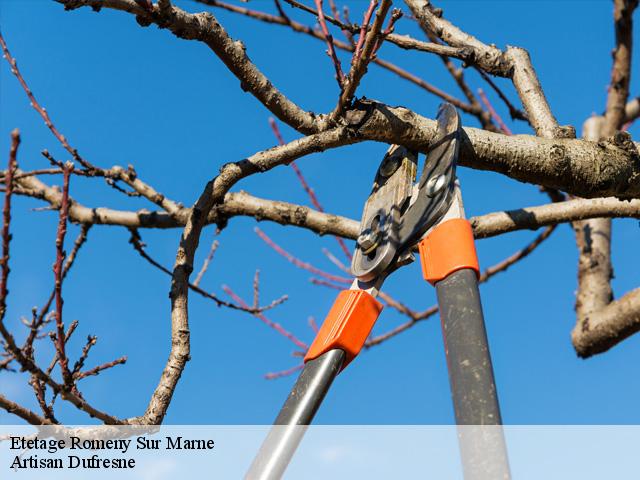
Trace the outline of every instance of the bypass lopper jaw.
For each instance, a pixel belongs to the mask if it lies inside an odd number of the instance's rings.
[[[417,168],[417,154],[401,146],[393,145],[386,154],[377,172],[373,188],[364,208],[357,245],[352,264],[352,274],[365,283],[377,277],[384,277],[397,268],[413,260],[410,250],[414,247],[425,233],[442,219],[452,205],[455,194],[455,169],[459,148],[460,126],[458,114],[450,104],[443,104],[438,112],[436,136],[426,159],[422,174],[418,183],[414,185]]]
[[[364,208],[351,269],[355,279],[350,288],[340,292],[304,359],[305,366],[245,478],[253,480],[280,479],[304,434],[304,429],[295,426],[309,425],[334,379],[361,351],[383,307],[376,297],[386,278],[396,270],[414,260],[413,249],[418,248],[424,279],[436,287],[456,421],[457,425],[500,425],[501,419],[477,283],[479,269],[471,226],[465,218],[459,183],[456,178],[456,165],[460,151],[461,128],[459,116],[452,105],[445,103],[438,110],[436,134],[428,151],[420,179],[414,185],[417,169],[417,153],[398,145],[391,146],[378,168],[371,193]],[[510,474],[501,429],[498,435],[477,435],[467,442],[460,441],[465,479],[508,479]]]

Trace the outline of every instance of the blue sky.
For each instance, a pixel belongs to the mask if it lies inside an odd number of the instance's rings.
[[[105,10],[97,14],[88,9],[66,12],[56,2],[0,0],[0,19],[3,35],[33,91],[71,143],[91,162],[103,166],[134,164],[139,176],[173,199],[190,205],[220,166],[276,144],[265,107],[239,88],[239,82],[203,44],[181,40],[155,27],[141,28],[130,15]],[[640,358],[640,338],[633,337],[607,353],[585,361],[577,358],[571,345],[577,255],[571,227],[564,225],[531,257],[493,279],[481,289],[504,420],[510,424],[581,423],[637,423],[640,386],[636,366]],[[100,337],[87,364],[91,366],[127,354],[129,363],[82,382],[84,396],[100,408],[122,417],[141,415],[162,371],[170,346],[169,277],[150,266],[131,249],[125,228],[95,226],[64,286],[65,318],[81,321],[69,350],[76,358],[89,333]],[[549,101],[561,124],[580,126],[587,116],[604,108],[613,41],[612,4],[604,1],[505,2],[440,1],[448,18],[488,43],[518,45],[529,49]],[[291,344],[252,316],[215,307],[211,302],[191,294],[192,355],[165,421],[175,424],[260,424],[271,423],[295,378],[266,381],[263,374],[295,366]],[[454,422],[439,323],[435,317],[379,347],[364,353],[339,377],[316,419],[319,423],[445,424]],[[309,343],[313,339],[307,316],[322,320],[336,292],[309,284],[310,274],[289,264],[255,236],[253,218],[234,218],[218,238],[221,245],[202,285],[219,294],[223,283],[250,300],[253,272],[260,268],[264,302],[288,293],[290,300],[266,315]],[[213,11],[232,36],[244,40],[251,58],[287,96],[307,109],[322,113],[334,107],[338,91],[324,45],[316,40],[232,14]],[[15,201],[8,324],[24,335],[19,318],[45,301],[51,287],[57,214],[32,210],[43,203],[23,198]],[[310,156],[298,162],[327,211],[358,219],[385,146],[370,142]],[[0,67],[0,151],[8,151],[10,131],[17,126],[23,133],[19,161],[24,170],[48,165],[39,152],[46,147],[60,160],[68,157],[32,108],[5,62]],[[468,216],[546,202],[535,186],[518,183],[497,174],[459,169]],[[372,65],[357,94],[434,116],[440,100]],[[323,246],[340,255],[336,242],[299,229],[264,222],[259,227],[287,250],[319,267],[337,273],[321,252]],[[636,287],[638,221],[615,220],[613,239],[616,296]],[[250,178],[235,186],[260,197],[310,204],[291,168],[282,167]],[[459,93],[438,59],[384,45],[379,54],[452,93]],[[72,179],[71,196],[88,206],[136,209],[151,206],[140,200],[127,198],[96,180]],[[411,265],[388,280],[388,291],[419,310],[435,303],[434,290],[422,281],[418,265]],[[520,232],[478,242],[481,267],[489,266],[526,244],[536,233]],[[180,231],[140,231],[150,253],[167,267],[173,264]],[[1,373],[0,392],[35,409],[36,405],[22,375]],[[71,423],[89,423],[89,417],[59,402],[59,417]],[[381,316],[375,331],[383,332],[405,320],[389,308]],[[215,234],[211,227],[204,231],[196,264],[198,268]],[[403,18],[396,31],[421,36],[412,22]],[[349,1],[353,18],[359,18],[368,1]],[[472,86],[488,89],[473,71],[466,73]],[[207,7],[184,0],[176,4],[193,12]],[[252,1],[253,7],[273,11],[271,1]],[[524,124],[507,122],[518,133],[531,133]],[[40,362],[49,364],[50,348],[41,348]],[[506,80],[498,80],[514,101],[518,99]],[[295,131],[281,125],[286,140],[298,137]],[[16,419],[0,411],[0,423],[12,423]],[[464,124],[477,127],[476,119],[463,116]],[[68,238],[69,245],[79,228],[73,225]],[[297,16],[312,25],[311,17]]]

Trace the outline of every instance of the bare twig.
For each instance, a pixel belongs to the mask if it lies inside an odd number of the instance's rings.
[[[73,334],[76,329],[79,321],[75,320],[70,323],[64,336],[64,340],[65,344],[67,343]],[[58,361],[59,357],[57,350],[56,350],[52,359],[45,373],[49,376],[52,372],[56,365]],[[50,336],[55,341],[56,333],[52,332],[51,331]],[[53,314],[56,312],[52,312]]]
[[[530,254],[543,242],[552,234],[556,227],[556,225],[547,227],[529,243],[525,247],[506,258],[500,262],[484,270],[479,277],[479,282],[485,282],[493,276],[508,269],[510,267]]]
[[[365,12],[363,17],[363,21],[361,25],[357,44],[355,49],[354,54],[352,61],[352,65],[361,58],[362,50],[371,19],[376,8],[378,4],[378,0],[370,0],[369,6]]]
[[[310,272],[316,275],[318,275],[331,281],[346,284],[350,284],[353,280],[352,278],[348,278],[335,275],[329,273],[317,268],[312,265],[297,258],[285,250],[277,244],[260,229],[254,226],[254,230],[259,237],[270,247],[297,267]]]
[[[512,135],[512,132],[509,128],[504,122],[492,105],[482,89],[478,87],[478,94],[482,102],[486,108],[489,112],[492,118],[500,128],[504,134],[508,135]]]
[[[214,301],[219,306],[247,312],[253,314],[268,310],[276,307],[289,298],[285,295],[273,301],[268,305],[255,308],[241,306],[234,303],[227,302],[221,299],[217,296],[192,283],[189,283],[189,288],[204,297]],[[141,257],[167,275],[171,275],[171,271],[151,257],[145,250],[146,246],[142,240],[138,231],[134,229],[130,229],[131,236],[129,242]]]
[[[301,185],[309,197],[313,205],[318,211],[323,212],[325,211],[318,199],[313,189],[309,185],[302,173],[296,162],[291,162],[290,166],[294,171]],[[270,125],[280,145],[284,145],[285,143],[275,119],[270,116],[269,121]],[[340,247],[347,258],[351,260],[352,256],[343,239],[337,236],[334,236]]]
[[[516,119],[528,122],[528,118],[526,114],[521,110],[515,107],[512,103],[504,93],[491,78],[491,77],[482,70],[476,67],[476,70],[481,76],[490,86],[497,94],[500,98],[505,104],[509,110],[510,116],[512,120],[516,120]]]
[[[395,27],[395,23],[403,16],[403,12],[399,9],[393,9],[388,21],[388,23],[384,30],[381,33],[381,34],[376,41],[372,55],[372,57],[375,57],[383,42],[381,38],[386,38],[393,32]]]
[[[304,362],[300,364],[295,366],[288,369],[276,372],[270,372],[264,375],[264,378],[268,380],[272,380],[289,376],[300,370],[304,367]]]
[[[207,270],[219,245],[219,240],[214,240],[201,268],[196,277],[193,283],[194,286],[198,286],[203,277]]]
[[[340,270],[348,275],[352,275],[350,267],[347,266],[343,263],[331,253],[328,249],[324,248],[322,248],[322,252],[329,260],[332,263]]]
[[[81,371],[88,356],[92,347],[96,344],[97,340],[97,336],[92,335],[88,335],[86,343],[78,360],[76,361],[72,370],[72,376],[76,381],[80,371]]]
[[[331,59],[335,69],[336,75],[336,79],[341,90],[344,88],[344,74],[342,71],[341,65],[335,51],[333,38],[328,29],[323,10],[323,0],[315,0],[315,2],[318,14],[317,16],[320,27],[328,48],[326,53]]]
[[[310,316],[308,319],[308,323],[314,334],[317,334],[319,332],[319,328],[313,316]]]
[[[271,321],[261,312],[254,312],[253,315],[281,335],[289,340],[297,346],[305,351],[308,349],[308,345],[290,332],[285,329],[279,323]],[[250,306],[227,285],[223,285],[223,290],[236,302],[242,307],[250,311]]]
[[[63,263],[66,255],[64,251],[64,241],[67,229],[67,222],[69,206],[69,181],[73,166],[67,163],[63,168],[63,181],[62,196],[58,227],[56,238],[56,260],[53,268],[55,284],[56,321],[57,335],[56,349],[63,380],[65,386],[71,388],[73,383],[65,350],[65,337],[63,317],[62,313],[63,305],[62,291],[63,273]]]
[[[5,177],[5,193],[3,211],[2,242],[2,251],[0,281],[0,318],[4,317],[8,292],[8,278],[10,270],[9,265],[10,255],[9,250],[11,238],[10,230],[11,216],[11,202],[14,185],[13,184],[13,176],[17,167],[17,153],[20,142],[20,132],[16,129],[11,132],[11,145],[9,154],[8,165]]]
[[[305,34],[324,42],[323,34],[303,24],[292,20],[286,21],[280,17],[215,0],[197,0],[198,2],[228,10],[264,22],[289,27],[296,32]],[[427,82],[423,79],[388,61],[375,57],[371,62],[394,73],[402,78],[451,103],[463,111],[473,114],[481,113],[482,109],[479,105],[475,107],[458,99]],[[434,52],[451,53],[451,47],[431,43],[419,42],[404,36],[391,34],[386,36],[386,40],[390,41],[405,48],[413,48],[414,42],[418,42],[416,48],[431,52],[431,47],[435,48]],[[351,52],[355,52],[355,44],[351,33],[350,41],[346,43],[334,39],[334,46],[340,49]],[[347,19],[347,24],[340,24],[344,31],[350,31],[346,26],[351,23]],[[316,15],[316,11],[309,7],[308,11]]]
[[[126,356],[121,357],[114,360],[95,367],[91,369],[84,372],[81,372],[76,375],[76,380],[80,380],[89,376],[94,376],[105,370],[113,367],[118,365],[125,364],[127,360]]]
[[[339,97],[338,103],[333,111],[328,117],[329,123],[335,122],[345,111],[349,106],[351,101],[362,78],[366,74],[368,65],[371,60],[378,41],[380,37],[382,25],[389,9],[391,5],[391,0],[381,0],[380,8],[377,10],[376,15],[370,30],[365,35],[362,30],[352,59],[351,69],[345,80],[343,89]],[[372,0],[365,16],[365,22],[363,22],[363,29],[368,24],[371,14],[377,4],[377,0]]]

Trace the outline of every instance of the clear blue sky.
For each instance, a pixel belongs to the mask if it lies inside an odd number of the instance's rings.
[[[88,9],[66,12],[56,2],[0,0],[1,29],[29,84],[61,130],[88,160],[102,166],[133,164],[142,178],[173,199],[190,205],[222,164],[240,159],[276,143],[267,122],[270,113],[250,95],[240,91],[239,82],[203,44],[178,39],[156,27],[140,28],[131,15],[105,10],[97,14]],[[504,419],[506,423],[638,423],[640,337],[631,338],[604,355],[584,361],[577,358],[571,345],[577,255],[571,227],[564,225],[533,255],[481,288]],[[142,414],[159,377],[170,348],[169,278],[143,261],[130,247],[126,229],[97,226],[90,233],[90,238],[64,285],[65,319],[81,321],[69,350],[76,359],[88,334],[99,335],[87,365],[91,366],[127,354],[129,363],[82,382],[85,397],[100,408],[122,417]],[[613,41],[611,1],[489,2],[439,2],[448,18],[488,43],[517,45],[529,49],[554,112],[561,123],[579,127],[587,116],[604,108]],[[295,366],[291,343],[249,315],[215,307],[211,302],[191,293],[192,361],[188,364],[166,419],[168,423],[270,424],[295,378],[266,381],[262,374]],[[317,417],[319,423],[452,423],[453,417],[439,323],[436,317],[363,354],[340,376]],[[287,293],[290,301],[267,314],[307,342],[313,339],[306,320],[311,314],[321,321],[336,292],[310,285],[309,274],[289,264],[254,235],[254,219],[235,218],[219,237],[221,247],[202,285],[223,295],[220,286],[225,283],[249,300],[254,269],[262,270],[262,298],[265,302]],[[250,57],[284,93],[307,109],[322,113],[334,107],[337,93],[332,67],[320,42],[278,27],[215,11],[231,35],[244,41]],[[8,324],[24,335],[19,316],[28,316],[32,305],[41,305],[51,290],[56,214],[31,210],[44,204],[23,198],[15,201]],[[306,157],[298,163],[328,211],[358,219],[385,145],[366,143]],[[0,67],[0,152],[8,152],[10,130],[18,126],[23,134],[19,162],[25,170],[48,165],[38,152],[46,147],[60,160],[68,157],[29,104],[5,62]],[[545,203],[536,187],[518,183],[496,174],[459,169],[468,215]],[[391,104],[409,106],[425,116],[434,116],[439,100],[374,65],[357,93]],[[613,237],[616,296],[637,286],[638,221],[615,220]],[[335,271],[320,251],[324,247],[340,255],[336,242],[296,228],[262,222],[259,227],[293,254],[322,268]],[[290,167],[281,167],[236,185],[258,196],[309,204]],[[459,94],[438,59],[384,45],[380,54],[452,93]],[[72,197],[89,206],[137,209],[151,205],[116,193],[99,180],[72,179]],[[388,291],[419,310],[435,302],[434,290],[422,281],[418,265],[411,265],[388,281]],[[521,232],[478,242],[481,266],[487,267],[526,244],[536,233]],[[166,266],[172,266],[181,230],[141,232],[152,254]],[[0,392],[37,410],[23,375],[0,373]],[[375,328],[382,333],[405,319],[387,308]],[[59,401],[60,419],[84,424],[90,419]],[[196,265],[200,264],[215,233],[211,227],[204,231]],[[403,19],[396,30],[421,37],[412,21]],[[359,18],[368,1],[350,1],[353,18]],[[175,3],[193,12],[206,8],[189,1]],[[467,73],[471,86],[487,88],[473,72]],[[274,10],[270,1],[252,1],[251,7]],[[51,349],[41,349],[40,362],[49,363]],[[530,133],[522,123],[509,124],[517,133]],[[0,411],[0,423],[13,423],[16,419]],[[507,81],[499,81],[515,102],[516,96]],[[477,126],[475,118],[463,117],[464,124]],[[298,135],[283,126],[286,140]],[[69,245],[79,228],[70,227]],[[311,25],[310,16],[297,15]]]

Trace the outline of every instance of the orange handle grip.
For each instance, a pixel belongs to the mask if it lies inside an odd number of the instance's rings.
[[[340,349],[344,351],[346,356],[342,369],[346,367],[360,352],[378,317],[384,306],[367,292],[358,290],[343,290],[339,294],[304,358],[305,362],[316,358],[332,349]]]
[[[442,223],[435,228],[424,238],[418,244],[423,276],[427,281],[433,285],[457,270],[466,269],[473,269],[479,277],[479,267],[471,224],[465,219],[452,219]]]

